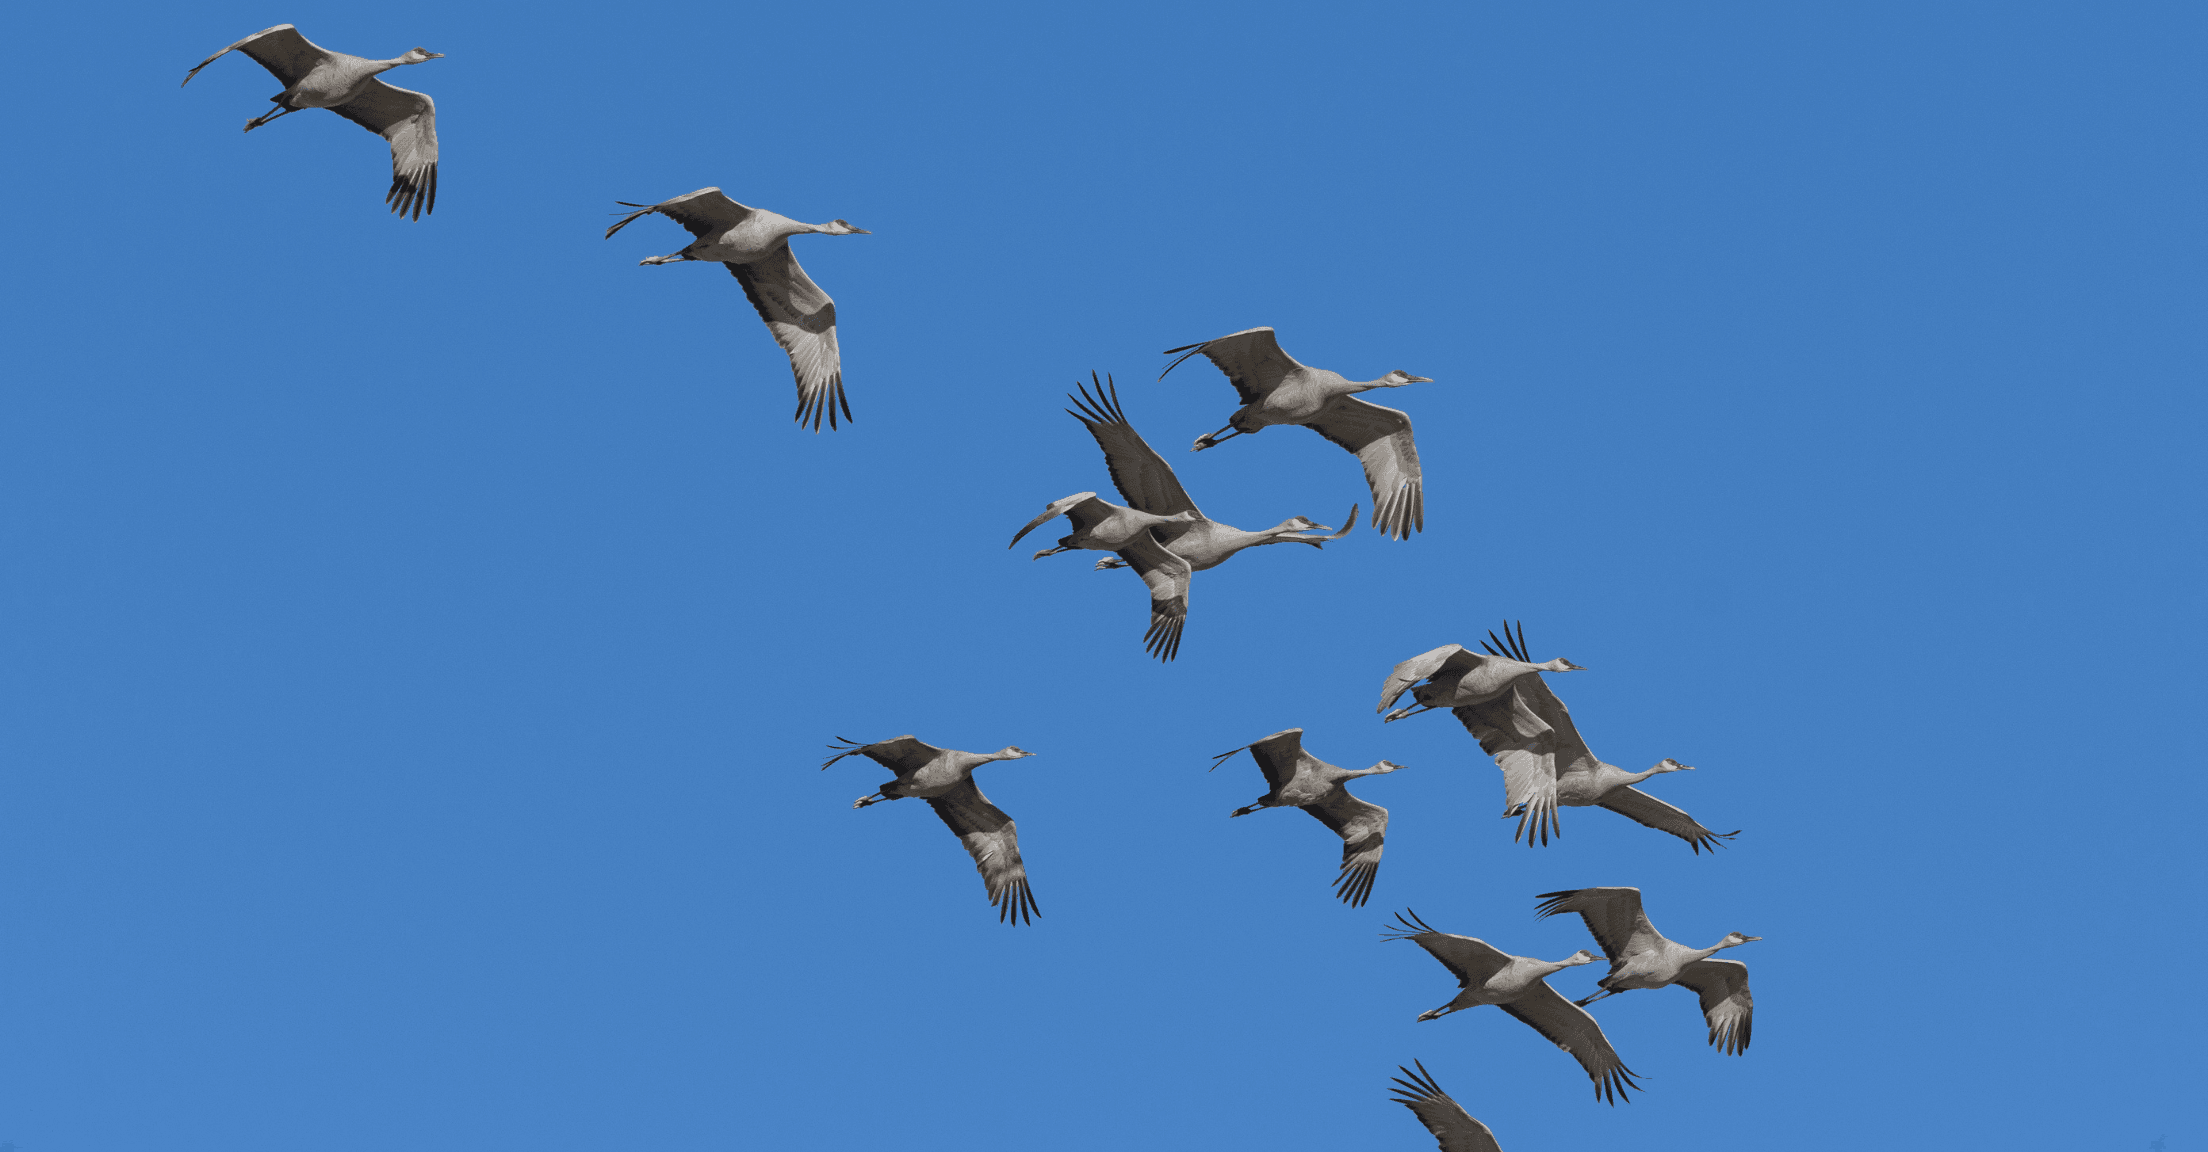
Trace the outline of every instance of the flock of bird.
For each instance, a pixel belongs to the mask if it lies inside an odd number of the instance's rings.
[[[1679,985],[1698,994],[1710,1046],[1736,1056],[1749,1047],[1753,1003],[1745,965],[1713,954],[1760,938],[1733,931],[1706,949],[1682,946],[1654,930],[1636,888],[1610,887],[1542,893],[1536,915],[1578,914],[1598,947],[1553,962],[1509,954],[1480,939],[1438,931],[1406,908],[1382,938],[1415,942],[1457,977],[1459,993],[1418,1021],[1493,1004],[1577,1060],[1601,1100],[1614,1103],[1641,1088],[1586,1006],[1622,992]],[[1564,658],[1533,662],[1522,631],[1506,626],[1479,646],[1445,645],[1396,663],[1383,682],[1378,711],[1386,724],[1437,709],[1449,709],[1504,775],[1504,818],[1517,818],[1513,841],[1541,847],[1561,833],[1559,807],[1602,807],[1685,841],[1698,854],[1730,839],[1635,786],[1658,775],[1693,769],[1670,758],[1633,773],[1595,757],[1544,676],[1586,670]],[[1256,532],[1206,518],[1166,462],[1129,423],[1114,382],[1091,375],[1067,409],[1096,441],[1123,506],[1085,490],[1051,502],[1013,537],[1012,546],[1042,525],[1064,516],[1073,529],[1035,559],[1076,549],[1106,552],[1096,569],[1131,568],[1150,591],[1145,651],[1168,662],[1179,653],[1193,576],[1248,548],[1290,542],[1321,548],[1355,528],[1360,507],[1353,504],[1340,531],[1297,514]],[[1423,529],[1423,477],[1408,415],[1358,399],[1357,393],[1432,381],[1400,370],[1365,383],[1299,363],[1282,350],[1272,328],[1260,327],[1177,348],[1160,378],[1199,353],[1226,375],[1242,402],[1223,427],[1194,441],[1196,452],[1277,425],[1303,425],[1359,457],[1371,496],[1375,529],[1400,542]],[[798,392],[796,421],[817,431],[852,419],[842,379],[834,302],[798,265],[788,243],[794,236],[868,234],[841,219],[814,225],[740,204],[712,186],[652,204],[618,202],[630,211],[605,232],[609,238],[644,215],[661,214],[688,230],[694,242],[642,265],[710,261],[725,264],[789,360]],[[184,82],[230,51],[243,53],[283,81],[273,110],[246,123],[247,132],[304,108],[325,108],[384,137],[392,154],[389,211],[415,221],[435,210],[438,154],[433,100],[378,79],[386,71],[443,57],[418,47],[390,59],[367,59],[316,47],[290,25],[278,25],[233,43],[191,69]],[[1012,818],[985,798],[972,775],[982,765],[1035,755],[1013,745],[987,754],[939,748],[908,735],[869,744],[839,738],[822,768],[862,755],[894,776],[852,807],[912,797],[926,800],[969,852],[1002,923],[1026,924],[1038,913]],[[1269,808],[1302,808],[1343,842],[1335,896],[1350,907],[1363,907],[1375,887],[1389,811],[1350,793],[1348,782],[1402,770],[1386,759],[1360,771],[1341,768],[1310,754],[1297,727],[1214,756],[1213,769],[1247,750],[1266,780],[1266,794],[1228,814],[1236,818]],[[1414,1061],[1392,1090],[1448,1152],[1499,1152],[1495,1138]],[[1597,993],[1573,1002],[1549,986],[1548,976],[1596,962],[1608,963]]]

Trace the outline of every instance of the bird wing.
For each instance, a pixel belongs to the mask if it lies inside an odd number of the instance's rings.
[[[1020,530],[1008,545],[1008,549],[1017,545],[1020,539],[1039,526],[1062,515],[1072,517],[1077,511],[1098,497],[1094,490],[1072,494],[1046,505],[1046,509]]]
[[[1682,810],[1632,786],[1626,786],[1607,793],[1599,803],[1600,807],[1619,813],[1642,824],[1677,836],[1687,841],[1697,854],[1706,846],[1713,851],[1738,832],[1718,834],[1703,826]]]
[[[1264,738],[1248,746],[1253,758],[1261,769],[1272,791],[1276,792],[1292,780],[1306,755],[1299,742],[1303,729],[1288,729]]]
[[[1167,350],[1164,354],[1185,353],[1162,373],[1160,379],[1188,357],[1201,352],[1230,379],[1244,404],[1254,403],[1278,387],[1290,373],[1303,367],[1279,348],[1271,327],[1258,327],[1197,344]]]
[[[1427,951],[1459,978],[1461,988],[1483,983],[1512,962],[1513,957],[1478,939],[1434,931],[1426,931],[1396,938],[1409,938]]]
[[[1168,516],[1187,511],[1198,511],[1167,462],[1151,448],[1127,421],[1116,394],[1116,386],[1100,386],[1093,398],[1084,385],[1074,400],[1077,408],[1066,410],[1083,422],[1106,456],[1107,467],[1114,484],[1131,507],[1153,515]]]
[[[912,774],[944,754],[946,750],[925,743],[910,735],[904,735],[888,741],[874,743],[857,750],[902,777]]]
[[[1528,1025],[1576,1059],[1594,1082],[1596,1097],[1614,1104],[1630,1090],[1640,1088],[1592,1016],[1541,980],[1518,999],[1499,1005],[1502,1010]]]
[[[1452,710],[1503,773],[1506,787],[1506,815],[1517,814],[1521,818],[1513,840],[1523,838],[1528,845],[1546,844],[1551,836],[1560,834],[1557,807],[1557,778],[1573,771],[1591,770],[1598,764],[1573,725],[1568,711],[1537,672],[1515,680],[1510,690],[1493,700]]]
[[[1376,713],[1384,713],[1401,695],[1419,682],[1435,675],[1447,667],[1476,663],[1481,658],[1460,645],[1453,644],[1440,647],[1398,663],[1384,681],[1380,703],[1376,708]]]
[[[616,202],[637,209],[609,228],[606,234],[608,238],[641,216],[656,212],[668,216],[699,239],[716,236],[743,222],[755,211],[725,196],[718,187],[708,187],[651,205]]]
[[[390,144],[394,177],[386,201],[395,214],[416,219],[434,209],[437,187],[438,148],[434,104],[429,96],[371,78],[359,96],[330,110],[384,137]]]
[[[180,87],[211,63],[233,50],[240,51],[254,60],[284,83],[287,89],[308,75],[316,65],[333,55],[308,41],[291,24],[280,24],[255,33],[232,44],[212,55],[189,71]]]
[[[1303,808],[1341,837],[1344,843],[1341,871],[1336,881],[1337,897],[1351,907],[1362,907],[1369,897],[1383,849],[1388,813],[1385,808],[1362,800],[1338,786],[1323,798]]]
[[[1371,522],[1384,533],[1400,540],[1423,528],[1422,476],[1409,417],[1403,412],[1362,401],[1352,396],[1335,396],[1304,425],[1359,457],[1376,504]]]
[[[1188,561],[1170,551],[1148,532],[1139,532],[1116,554],[1131,566],[1149,588],[1151,597],[1151,615],[1144,639],[1145,650],[1161,661],[1170,661],[1176,657],[1186,616],[1192,569]]]
[[[986,799],[970,776],[942,796],[928,799],[929,804],[965,845],[984,880],[992,906],[999,907],[1001,923],[1028,923],[1037,911],[1017,843],[1016,829],[1012,819]]]
[[[810,424],[817,433],[824,413],[830,428],[836,428],[838,407],[845,422],[852,418],[843,390],[834,303],[805,273],[786,244],[752,263],[727,265],[790,360],[798,391],[797,424]]]
[[[1543,902],[1538,909],[1538,916],[1543,917],[1567,912],[1578,913],[1615,971],[1629,955],[1654,951],[1664,939],[1653,927],[1642,908],[1640,890],[1629,886],[1570,890],[1539,894]]]
[[[1675,982],[1698,993],[1709,1031],[1709,1043],[1725,1054],[1742,1054],[1748,1049],[1751,1037],[1753,1000],[1750,991],[1746,965],[1735,960],[1703,959],[1686,965]]]
[[[1437,1140],[1441,1152],[1501,1152],[1500,1146],[1487,1126],[1471,1116],[1443,1090],[1417,1060],[1417,1071],[1399,1066],[1405,1077],[1390,1078],[1400,1087],[1393,1089],[1392,1099],[1408,1108]]]

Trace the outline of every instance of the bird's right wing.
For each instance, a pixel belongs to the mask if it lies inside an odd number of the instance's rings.
[[[1066,411],[1082,421],[1106,456],[1107,468],[1117,489],[1134,509],[1161,517],[1198,510],[1167,462],[1148,445],[1127,420],[1116,394],[1116,386],[1099,385],[1095,397],[1082,385],[1079,397],[1070,397],[1077,407]]]
[[[1304,809],[1337,834],[1344,842],[1341,870],[1336,881],[1336,894],[1341,901],[1353,907],[1362,907],[1369,897],[1383,850],[1388,813],[1385,808],[1362,800],[1341,787]]]
[[[909,775],[944,754],[946,750],[928,745],[909,734],[889,740],[860,746],[846,740],[836,754],[823,763],[824,769],[846,756],[862,754],[888,768],[901,777]]]
[[[992,906],[999,907],[1001,923],[1029,923],[1037,910],[1019,850],[1014,822],[1004,812],[988,802],[970,776],[944,795],[928,799],[929,804],[965,845],[984,880]]]
[[[318,64],[331,54],[308,41],[291,24],[281,24],[263,30],[232,44],[212,55],[190,70],[181,85],[186,84],[201,70],[230,51],[240,51],[257,62],[283,82],[287,89],[305,77]]]
[[[1742,1054],[1750,1045],[1753,1000],[1750,992],[1746,964],[1735,961],[1706,958],[1686,965],[1675,982],[1698,993],[1709,1030],[1709,1043],[1725,1054]]]
[[[1264,775],[1272,791],[1277,791],[1291,781],[1305,755],[1299,742],[1303,729],[1286,730],[1270,735],[1248,746],[1249,751]]]
[[[1543,902],[1537,909],[1538,918],[1563,913],[1578,913],[1615,971],[1629,956],[1653,951],[1662,940],[1643,911],[1640,890],[1629,886],[1570,890],[1539,894]]]
[[[1422,474],[1409,417],[1403,412],[1363,401],[1353,396],[1339,395],[1332,399],[1304,425],[1359,457],[1376,505],[1371,520],[1378,530],[1401,541],[1423,528]]]
[[[1430,678],[1445,669],[1476,664],[1481,658],[1460,645],[1452,644],[1440,647],[1398,663],[1384,681],[1381,698],[1375,713],[1384,713],[1407,691],[1421,681]]]
[[[1713,851],[1723,845],[1722,841],[1737,835],[1738,831],[1719,834],[1703,826],[1682,810],[1634,787],[1626,786],[1607,793],[1599,803],[1600,807],[1616,812],[1647,826],[1670,833],[1687,841],[1697,854],[1706,846]]]
[[[1510,690],[1495,699],[1452,711],[1503,771],[1506,788],[1506,816],[1516,814],[1521,818],[1513,840],[1522,839],[1530,846],[1547,844],[1549,838],[1560,833],[1557,812],[1557,778],[1573,771],[1591,770],[1598,763],[1579,735],[1566,708],[1537,672],[1514,680]]]
[[[1072,517],[1076,511],[1098,497],[1094,490],[1072,494],[1046,505],[1046,509],[1020,530],[1008,545],[1008,549],[1017,545],[1020,539],[1039,526],[1062,515]]]
[[[1514,958],[1481,940],[1434,930],[1413,912],[1407,910],[1396,917],[1402,928],[1392,928],[1382,935],[1387,940],[1408,939],[1419,945],[1458,977],[1461,987],[1468,988],[1485,982],[1511,963]]]
[[[390,144],[394,177],[386,197],[392,213],[418,220],[423,213],[433,211],[437,188],[438,147],[433,100],[427,95],[388,84],[377,78],[371,78],[359,96],[330,110],[384,137]]]
[[[1244,404],[1254,403],[1277,388],[1289,373],[1304,367],[1281,350],[1270,327],[1258,327],[1201,343],[1167,350],[1164,354],[1185,353],[1160,375],[1160,380],[1189,356],[1201,353],[1213,362],[1230,380]]]
[[[708,187],[652,205],[616,202],[636,209],[607,230],[607,239],[641,216],[656,212],[666,215],[700,239],[718,235],[743,222],[755,211],[725,196],[718,187]]]
[[[1151,615],[1144,639],[1145,650],[1160,661],[1172,661],[1176,656],[1186,618],[1192,569],[1188,561],[1172,552],[1146,531],[1137,533],[1116,554],[1131,566],[1149,588],[1151,599]]]
[[[1487,1126],[1471,1116],[1446,1093],[1423,1067],[1422,1062],[1415,1061],[1417,1071],[1399,1066],[1405,1077],[1391,1078],[1398,1086],[1391,1098],[1408,1108],[1437,1140],[1441,1152],[1501,1152],[1500,1146]]]
[[[1593,1081],[1597,1098],[1614,1104],[1629,1091],[1639,1087],[1592,1016],[1541,981],[1516,1000],[1499,1005],[1501,1009],[1532,1028],[1575,1058]]]
[[[843,388],[834,302],[808,277],[786,244],[752,263],[727,265],[791,362],[799,397],[795,420],[800,426],[809,423],[817,433],[824,414],[831,430],[837,427],[837,408],[846,422],[852,419]]]

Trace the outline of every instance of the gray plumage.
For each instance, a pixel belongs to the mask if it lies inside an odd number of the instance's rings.
[[[1685,840],[1697,854],[1739,834],[1712,832],[1682,810],[1632,786],[1656,775],[1695,769],[1667,757],[1644,772],[1631,773],[1594,757],[1566,708],[1547,685],[1541,671],[1585,670],[1562,659],[1536,665],[1530,659],[1521,628],[1514,638],[1506,624],[1502,638],[1491,632],[1480,655],[1450,645],[1398,665],[1384,689],[1382,706],[1439,653],[1457,653],[1440,662],[1429,683],[1415,690],[1429,708],[1448,707],[1502,771],[1506,788],[1505,818],[1519,817],[1514,839],[1545,846],[1551,836],[1560,836],[1560,806],[1599,806]]]
[[[1267,807],[1295,807],[1303,809],[1340,837],[1344,843],[1340,872],[1335,883],[1337,898],[1355,908],[1368,900],[1383,850],[1388,811],[1348,793],[1345,785],[1349,780],[1394,772],[1404,767],[1382,760],[1366,770],[1346,770],[1313,757],[1301,745],[1302,728],[1274,733],[1246,747],[1269,783],[1269,793],[1229,815],[1236,818]],[[1211,771],[1245,749],[1237,748],[1215,756]]]
[[[1037,910],[1018,845],[1016,828],[1011,818],[987,800],[971,777],[973,770],[983,764],[1035,755],[1011,745],[991,755],[936,748],[906,734],[889,741],[861,744],[838,737],[839,743],[828,745],[837,752],[821,764],[823,769],[848,756],[863,755],[890,769],[896,776],[873,794],[856,799],[854,809],[907,797],[924,798],[967,849],[985,883],[991,905],[999,909],[1001,923],[1026,923]]]
[[[1414,1060],[1418,1070],[1397,1066],[1404,1076],[1391,1078],[1396,1087],[1391,1098],[1409,1109],[1436,1139],[1440,1152],[1501,1152],[1500,1146],[1488,1126],[1471,1116],[1441,1088],[1421,1062]]]
[[[1752,997],[1745,963],[1709,958],[1717,951],[1762,939],[1733,931],[1710,948],[1694,949],[1667,939],[1655,930],[1643,910],[1638,888],[1614,887],[1570,890],[1540,894],[1539,917],[1576,912],[1609,958],[1610,972],[1597,983],[1602,992],[1576,1002],[1582,1006],[1628,990],[1659,988],[1676,984],[1697,992],[1706,1021],[1709,1043],[1727,1055],[1746,1052],[1752,1033]]]
[[[1457,976],[1461,992],[1448,1004],[1421,1014],[1417,1019],[1423,1022],[1472,1007],[1494,1005],[1529,1026],[1573,1057],[1594,1083],[1597,1098],[1613,1104],[1639,1087],[1592,1016],[1547,985],[1544,978],[1566,968],[1597,962],[1599,958],[1584,949],[1557,963],[1510,955],[1478,939],[1438,932],[1408,910],[1396,916],[1400,927],[1383,933],[1384,940],[1413,940]]]
[[[640,261],[641,266],[703,260],[724,263],[789,359],[798,391],[796,422],[818,431],[824,416],[831,429],[852,418],[843,390],[834,301],[806,274],[789,249],[790,237],[808,234],[839,235],[872,234],[839,218],[824,225],[809,224],[735,202],[713,186],[651,205],[616,202],[634,210],[607,230],[608,239],[640,216],[656,213],[670,218],[694,235],[696,241],[677,252]]]
[[[1355,393],[1432,381],[1398,369],[1372,382],[1350,381],[1340,374],[1299,364],[1278,346],[1272,327],[1260,327],[1165,351],[1165,355],[1183,354],[1162,372],[1160,378],[1191,356],[1202,353],[1228,377],[1244,404],[1224,427],[1195,441],[1194,450],[1201,451],[1239,434],[1253,434],[1273,425],[1294,424],[1305,426],[1359,457],[1375,503],[1372,522],[1383,534],[1401,540],[1423,527],[1422,475],[1410,420],[1405,413],[1355,399]]]
[[[1074,525],[1074,531],[1058,540],[1057,546],[1034,553],[1033,560],[1075,549],[1111,551],[1133,568],[1149,590],[1152,608],[1144,638],[1145,651],[1164,662],[1176,656],[1187,613],[1191,565],[1160,543],[1149,529],[1161,525],[1194,521],[1196,512],[1157,516],[1104,501],[1091,490],[1053,501],[1013,537],[1008,549],[1034,529],[1061,515]]]
[[[229,51],[238,51],[258,62],[286,85],[271,101],[279,110],[248,121],[246,132],[303,108],[326,108],[387,139],[392,155],[393,179],[385,201],[393,213],[413,220],[433,210],[436,196],[438,154],[434,103],[427,95],[389,85],[377,77],[392,68],[443,57],[418,46],[393,59],[373,60],[327,50],[308,42],[292,25],[282,23],[231,44],[190,69],[182,84]]]

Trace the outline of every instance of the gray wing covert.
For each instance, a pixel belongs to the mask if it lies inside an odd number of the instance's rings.
[[[315,66],[332,55],[308,41],[291,24],[280,24],[255,33],[232,44],[210,56],[188,72],[183,84],[187,84],[201,70],[230,51],[239,51],[257,62],[289,88],[307,76]]]
[[[1747,1051],[1751,1037],[1753,1000],[1750,991],[1746,964],[1736,961],[1706,958],[1687,965],[1676,982],[1697,992],[1709,1031],[1709,1043],[1723,1053],[1737,1055]]]
[[[1161,517],[1198,510],[1168,463],[1148,445],[1127,420],[1116,394],[1116,386],[1099,385],[1093,398],[1084,385],[1069,414],[1081,420],[1104,453],[1114,485],[1133,509]]]
[[[1351,907],[1362,907],[1369,898],[1383,850],[1388,813],[1385,808],[1360,799],[1343,788],[1338,788],[1304,809],[1342,838],[1344,844],[1341,869],[1336,882],[1336,896]]]
[[[425,213],[433,211],[437,190],[438,156],[434,102],[425,94],[400,88],[373,77],[359,96],[330,110],[382,136],[390,143],[394,176],[385,201],[395,215],[418,220]]]
[[[970,777],[944,795],[927,801],[968,850],[985,882],[991,904],[999,909],[1001,923],[1030,923],[1033,914],[1038,911],[1018,847],[1016,829],[1010,817],[988,802]]]
[[[1271,327],[1258,327],[1197,344],[1167,350],[1165,354],[1185,353],[1162,373],[1160,379],[1190,355],[1201,353],[1226,375],[1245,405],[1256,402],[1277,388],[1289,374],[1303,367],[1280,348]]]
[[[1353,396],[1336,396],[1314,417],[1304,423],[1330,441],[1354,453],[1359,458],[1375,502],[1371,523],[1385,534],[1402,541],[1423,528],[1422,474],[1409,417],[1403,412],[1363,401]]]
[[[786,244],[751,264],[726,264],[779,345],[789,357],[798,392],[796,423],[818,430],[824,416],[831,430],[837,427],[838,408],[844,421],[852,420],[842,382],[834,301],[808,277]]]

